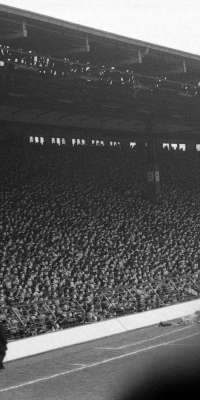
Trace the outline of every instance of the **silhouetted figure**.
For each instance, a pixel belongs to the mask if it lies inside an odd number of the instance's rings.
[[[4,368],[3,361],[6,354],[7,346],[7,333],[5,324],[5,320],[4,320],[0,322],[0,369],[2,369]]]

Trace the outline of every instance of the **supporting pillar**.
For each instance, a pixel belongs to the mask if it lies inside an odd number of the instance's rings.
[[[146,173],[147,181],[147,186],[146,184],[147,194],[148,198],[153,201],[157,199],[160,194],[161,189],[160,188],[160,172],[158,158],[158,154],[159,145],[157,137],[151,135],[148,137],[147,144],[148,142],[147,149],[147,175]]]

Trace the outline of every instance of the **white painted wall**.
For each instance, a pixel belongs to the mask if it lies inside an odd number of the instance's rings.
[[[93,340],[117,334],[136,329],[153,325],[163,321],[171,320],[193,314],[196,311],[200,311],[200,299],[196,300],[145,312],[134,314],[100,322],[84,325],[59,331],[9,342],[8,349],[5,361],[10,361],[60,348]]]

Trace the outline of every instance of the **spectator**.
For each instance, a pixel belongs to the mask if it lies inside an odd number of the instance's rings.
[[[196,183],[200,176],[199,158],[183,152],[179,153],[162,152],[160,159],[160,169],[162,180],[162,192],[157,204],[153,204],[142,196],[145,184],[145,160],[136,152],[103,148],[65,149],[56,149],[48,146],[41,148],[29,146],[12,148],[5,145],[0,151],[0,182],[1,188],[0,223],[0,264],[0,297],[1,307],[6,317],[11,337],[27,336],[67,327],[75,324],[97,321],[128,313],[143,311],[198,297],[200,292],[200,241],[199,237],[200,215],[199,205],[200,191]]]

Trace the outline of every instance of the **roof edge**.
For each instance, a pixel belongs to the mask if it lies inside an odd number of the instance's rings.
[[[184,59],[189,59],[193,60],[200,61],[200,55],[194,54],[171,48],[155,44],[137,39],[132,38],[106,31],[97,29],[90,27],[66,21],[45,15],[22,9],[5,5],[0,3],[0,11],[8,14],[12,14],[20,17],[51,24],[60,27],[73,30],[100,37],[116,41],[130,45],[138,46],[138,48],[148,48],[152,50],[156,50],[161,52],[180,57]]]

